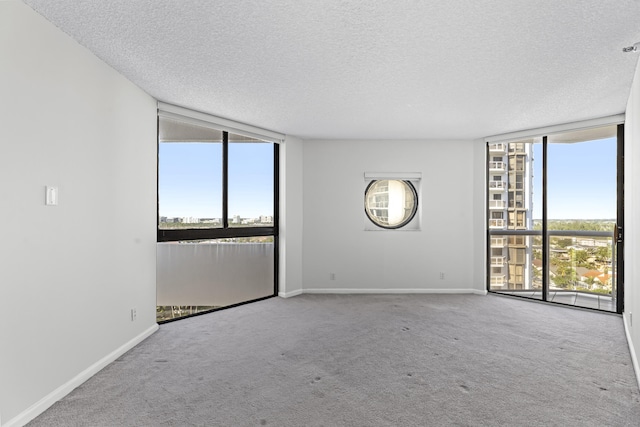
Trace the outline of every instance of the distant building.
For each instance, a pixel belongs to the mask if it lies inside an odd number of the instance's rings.
[[[200,218],[199,221],[201,223],[213,224],[217,224],[221,223],[221,220],[218,218]]]
[[[609,242],[608,240],[589,238],[584,238],[582,237],[578,239],[573,239],[577,240],[577,244],[586,247],[607,247],[609,246]]]

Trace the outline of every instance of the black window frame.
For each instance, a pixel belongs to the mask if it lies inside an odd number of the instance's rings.
[[[229,227],[228,206],[228,200],[229,134],[237,134],[233,132],[229,132],[223,129],[219,129],[223,132],[222,149],[222,227],[210,228],[161,229],[160,224],[159,150],[160,146],[160,115],[157,119],[157,211],[156,219],[157,225],[157,243],[184,241],[191,241],[233,238],[238,238],[272,236],[274,240],[274,291],[272,296],[277,296],[279,291],[278,281],[279,249],[279,170],[279,143],[265,138],[264,142],[273,143],[273,226],[247,227]],[[216,168],[220,165],[211,165]]]
[[[554,304],[580,308],[586,310],[592,310],[601,312],[622,314],[624,310],[625,276],[624,241],[623,237],[625,220],[624,215],[624,167],[625,123],[620,123],[616,125],[616,184],[617,188],[616,225],[613,233],[612,248],[612,262],[615,257],[617,279],[615,295],[611,294],[615,301],[614,311],[603,310],[584,306],[577,306],[548,300],[549,288],[549,275],[543,273],[542,280],[541,299],[535,299],[524,296],[505,294],[491,288],[491,281],[492,273],[490,256],[486,256],[486,292],[505,295],[516,298],[522,298]],[[515,226],[514,229],[491,230],[488,221],[486,226],[486,253],[491,254],[491,236],[516,236],[541,237],[543,248],[548,248],[548,241],[551,235],[547,227],[547,160],[548,134],[542,134],[537,137],[541,138],[542,152],[542,230],[526,230],[522,227]],[[524,147],[522,142],[515,141],[507,143],[508,152],[520,156]],[[542,249],[542,272],[548,272],[550,265],[548,250]],[[485,192],[485,214],[487,219],[492,219],[495,212],[491,212],[489,208],[489,191]],[[487,191],[490,187],[490,161],[487,161],[485,172]],[[492,142],[487,141],[485,145],[485,159],[491,158],[490,149]],[[522,190],[516,187],[512,189],[510,179],[508,191]],[[513,171],[508,167],[508,174]],[[519,212],[517,208],[513,213]],[[512,197],[508,197],[509,203]]]
[[[404,179],[385,178],[383,179],[372,179],[366,187],[364,194],[364,209],[366,217],[376,226],[382,229],[389,230],[396,230],[407,226],[415,217],[418,211],[419,200],[417,190],[411,181]],[[381,224],[375,220],[375,218],[370,215],[368,204],[368,193],[372,186],[381,181],[386,181],[396,181],[403,182],[412,192],[414,199],[414,203],[410,215],[400,223],[395,225],[387,225]]]

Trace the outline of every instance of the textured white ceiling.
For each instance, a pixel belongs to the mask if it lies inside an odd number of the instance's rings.
[[[24,0],[30,6],[158,100],[303,138],[374,138],[378,139],[473,138],[624,113],[638,53],[622,53],[622,48],[640,40],[640,0],[452,0],[444,1],[378,0],[374,1],[298,0]]]

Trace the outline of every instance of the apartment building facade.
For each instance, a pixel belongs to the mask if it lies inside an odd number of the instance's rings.
[[[533,145],[532,140],[506,143],[488,143],[488,227],[493,232],[489,239],[489,246],[490,289],[498,291],[503,290],[525,290],[534,288],[532,265],[532,236],[506,234],[500,235],[494,232],[501,230],[533,230]]]

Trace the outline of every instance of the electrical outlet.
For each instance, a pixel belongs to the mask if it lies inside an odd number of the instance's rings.
[[[336,280],[336,276],[335,273],[330,273],[330,280],[334,281]]]
[[[136,321],[137,317],[137,310],[134,306],[132,309],[131,307],[131,322]]]
[[[440,280],[444,280],[445,278],[445,274],[444,272],[440,272],[439,276]]]

